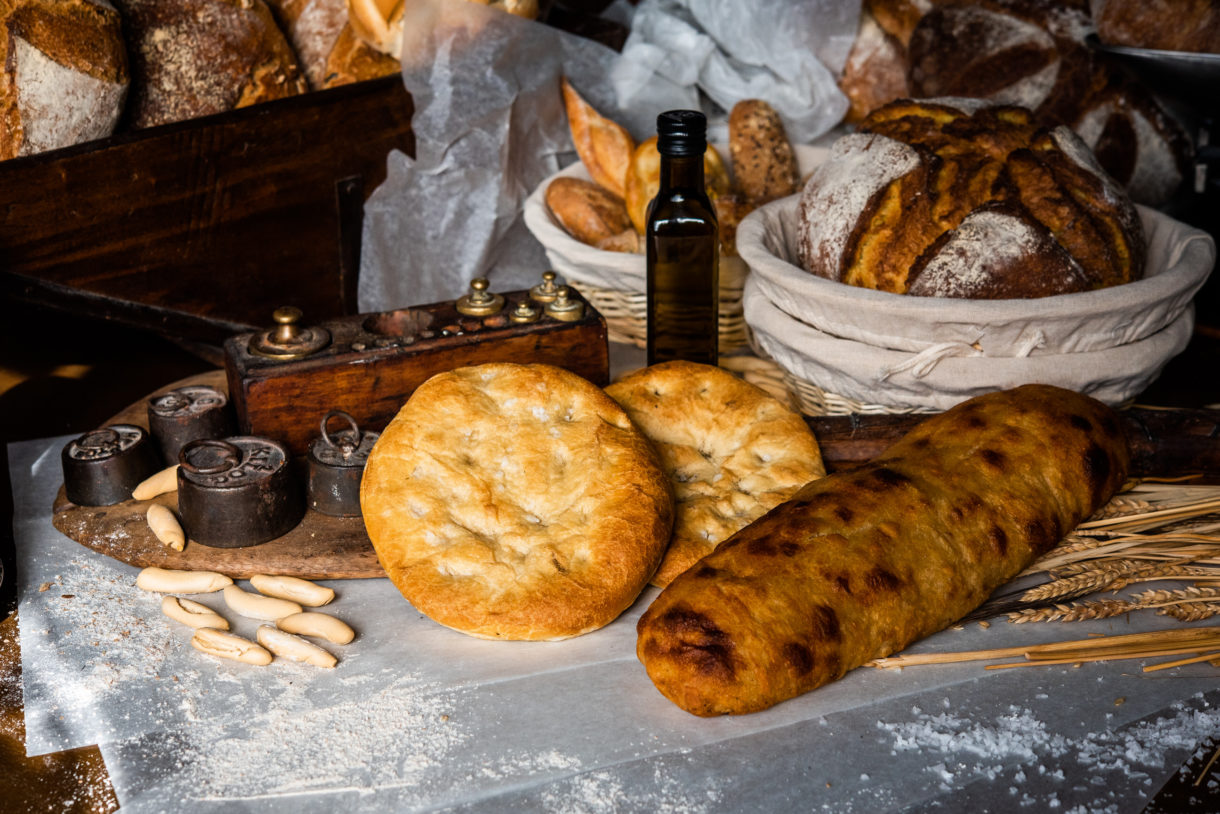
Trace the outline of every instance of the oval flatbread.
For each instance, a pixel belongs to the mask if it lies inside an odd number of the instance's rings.
[[[672,528],[672,495],[653,448],[618,405],[588,380],[548,365],[486,364],[435,375],[417,389],[382,434],[371,453],[362,482],[361,501],[366,528],[386,573],[413,606],[440,624],[480,638],[546,640],[569,638],[602,627],[631,605],[657,568]]]
[[[654,365],[627,375],[606,389],[656,447],[675,494],[675,518],[673,538],[652,583],[662,588],[734,533],[784,501],[805,484],[826,474],[816,440],[802,417],[759,388],[718,367],[679,361]]]

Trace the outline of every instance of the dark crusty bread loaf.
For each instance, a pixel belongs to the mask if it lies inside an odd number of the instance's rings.
[[[1042,126],[1069,125],[1096,154],[1100,163],[1139,202],[1157,205],[1170,198],[1188,172],[1192,147],[1185,132],[1148,91],[1086,44],[1086,37],[1093,29],[1086,0],[973,0],[866,0],[864,20],[840,84],[858,116],[882,103],[901,97],[963,96],[1028,107]]]
[[[129,83],[128,63],[119,14],[110,4],[93,0],[0,0],[0,123],[0,159],[28,155],[110,135],[119,121]]]
[[[1142,277],[1145,249],[1141,223],[1125,192],[1099,168],[1090,152],[1068,128],[1040,129],[1027,110],[959,99],[892,102],[869,115],[855,132],[834,143],[830,158],[817,168],[803,190],[799,208],[798,255],[805,270],[829,279],[889,292],[982,299],[1033,297],[1081,291],[1128,282]]]
[[[977,397],[922,423],[891,448],[863,467],[817,480],[732,537],[672,582],[639,619],[637,654],[657,688],[679,707],[700,716],[758,711],[818,687],[871,660],[892,654],[918,639],[945,628],[981,604],[993,590],[1010,580],[1101,506],[1123,484],[1130,454],[1113,411],[1086,396],[1041,384]]]
[[[208,115],[305,92],[308,87],[295,55],[263,0],[116,0],[122,12],[131,55],[132,85],[127,121],[132,127],[141,128]]]
[[[1107,44],[1173,51],[1220,53],[1220,3],[1215,0],[1092,0],[1091,7],[1099,38]]]

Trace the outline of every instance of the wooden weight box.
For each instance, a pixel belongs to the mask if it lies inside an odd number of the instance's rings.
[[[498,294],[487,291],[485,279],[473,282],[471,293],[459,299],[380,313],[354,315],[312,325],[302,325],[300,312],[289,307],[276,310],[276,328],[233,336],[225,342],[226,375],[240,433],[275,439],[286,445],[293,455],[304,455],[319,433],[322,419],[332,409],[351,414],[361,430],[380,431],[396,414],[411,393],[432,375],[459,367],[492,362],[545,363],[565,368],[603,387],[609,382],[609,358],[605,320],[575,289],[555,285],[553,272],[546,272],[543,283],[529,290]]]

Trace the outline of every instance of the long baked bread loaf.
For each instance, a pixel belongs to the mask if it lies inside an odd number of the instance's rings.
[[[811,482],[788,500],[736,534],[668,586],[639,620],[637,654],[658,689],[681,708],[700,716],[755,712],[816,688],[873,659],[889,655],[963,617],[1108,500],[1124,481],[1130,456],[1118,422],[1111,410],[1087,396],[1045,385],[1029,385],[972,399],[922,423],[868,465]]]

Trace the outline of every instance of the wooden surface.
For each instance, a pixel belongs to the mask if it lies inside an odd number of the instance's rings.
[[[412,103],[397,75],[118,136],[0,163],[0,295],[98,316],[197,341],[218,343],[233,333],[264,325],[278,305],[296,305],[314,320],[354,312],[364,200],[384,178],[387,153],[394,148],[413,155]]]
[[[144,519],[150,501],[129,501],[106,507],[80,507],[67,500],[61,487],[53,507],[53,524],[61,532],[85,546],[136,567],[158,566],[166,568],[217,571],[238,579],[261,573],[285,574],[311,578],[364,578],[385,576],[360,518],[335,518],[307,510],[301,523],[286,535],[260,545],[237,549],[215,548],[189,541],[182,552],[173,551],[155,538]],[[151,396],[189,384],[204,384],[226,390],[224,371],[216,371],[171,383]],[[146,399],[140,399],[106,423],[131,423],[147,428]],[[171,493],[154,499],[177,512],[177,494]]]

